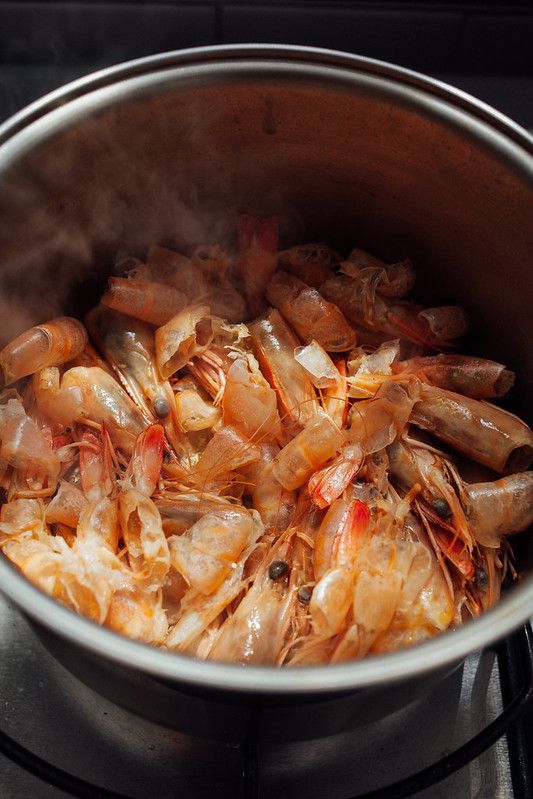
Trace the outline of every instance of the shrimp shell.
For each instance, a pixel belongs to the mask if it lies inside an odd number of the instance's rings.
[[[54,485],[59,474],[60,464],[58,456],[43,433],[34,420],[28,416],[21,402],[16,399],[10,399],[0,410],[0,436],[1,440],[0,459],[18,470],[34,472],[38,474],[42,473]]]
[[[333,361],[317,341],[313,340],[308,345],[301,347],[297,347],[294,352],[294,358],[305,369],[316,388],[323,389],[336,386],[339,381],[339,373]]]
[[[126,636],[150,644],[163,645],[168,631],[168,622],[165,611],[162,606],[161,592],[155,592],[144,590],[133,584],[126,584],[124,587],[114,592],[109,604],[109,608],[105,620],[105,625]]]
[[[424,381],[440,388],[479,399],[505,396],[514,385],[515,375],[502,364],[489,360],[470,356],[450,354],[441,354],[436,356],[417,357],[402,361],[393,364],[392,369],[394,373],[405,374],[414,374]]]
[[[466,513],[476,540],[483,545],[492,548],[498,548],[501,544],[501,536],[528,529],[533,523],[533,472],[529,471],[507,476],[496,481],[466,485],[465,492],[468,499]]]
[[[225,620],[209,657],[214,659],[245,664],[273,664],[279,661],[295,604],[293,588],[290,577],[288,583],[284,580],[274,581],[269,577],[269,567],[275,556],[287,559],[293,535],[291,530],[286,533],[267,552],[255,575],[252,585],[232,615]]]
[[[186,432],[205,430],[210,429],[220,420],[221,416],[220,410],[211,403],[203,399],[199,392],[193,389],[185,389],[178,392],[175,397],[178,418],[182,429]]]
[[[87,333],[84,327],[78,320],[71,317],[60,317],[29,329],[5,346],[0,352],[0,366],[5,385],[9,385],[23,377],[34,373],[46,367],[58,366],[71,360],[80,354],[87,343]]]
[[[137,439],[124,480],[123,485],[128,484],[149,498],[154,492],[159,481],[166,443],[162,426],[155,424],[147,428]]]
[[[62,388],[77,387],[81,390],[83,401],[84,416],[94,421],[104,424],[114,444],[129,454],[133,449],[137,437],[147,424],[138,409],[113,377],[99,367],[73,367],[63,374]]]
[[[271,585],[260,586],[256,581],[241,601],[233,615],[225,621],[209,657],[218,661],[245,664],[275,664],[279,653],[275,643],[279,638],[280,628],[282,622],[281,613],[284,604],[282,594]]]
[[[150,281],[127,278],[111,277],[108,282],[108,287],[101,299],[101,303],[112,309],[157,326],[163,325],[187,305],[187,299],[186,295],[167,285]]]
[[[261,318],[249,325],[255,352],[262,370],[271,386],[276,391],[280,413],[296,425],[303,425],[314,416],[318,408],[314,387],[302,366],[294,358],[294,349],[299,346],[299,342],[278,311],[272,308]]]
[[[88,328],[112,366],[122,385],[142,414],[148,424],[159,418],[171,445],[179,456],[184,456],[187,451],[187,443],[180,426],[173,394],[169,382],[160,378],[155,361],[155,345],[153,328],[146,323],[107,308],[100,304],[90,311],[86,317]]]
[[[338,566],[350,566],[358,549],[365,540],[369,527],[370,516],[368,506],[363,502],[357,499],[351,500],[340,499],[333,502],[321,523],[317,535],[313,555],[313,566],[315,579],[320,580],[330,568]]]
[[[115,477],[113,469],[110,443],[105,428],[101,431],[85,430],[81,438],[80,457],[79,455],[81,484],[85,495],[90,502],[112,494],[115,483]]]
[[[278,232],[278,220],[275,216],[262,219],[247,215],[242,215],[239,220],[238,236],[239,240],[239,246],[238,267],[244,280],[247,300],[251,317],[257,316],[264,309],[264,293],[268,282],[277,266]]]
[[[273,475],[289,492],[302,486],[320,466],[336,454],[344,442],[346,436],[326,414],[318,414],[315,418],[311,420],[301,432],[288,442],[275,458],[273,468]]]
[[[74,421],[82,416],[83,412],[82,391],[76,386],[68,388],[60,386],[60,375],[58,367],[49,367],[39,371],[33,375],[32,386],[35,399],[39,411],[49,420],[63,427],[71,427]]]
[[[228,371],[222,403],[224,423],[233,427],[249,439],[272,442],[280,437],[281,431],[276,395],[258,370],[253,373],[249,370],[247,363],[244,359],[236,359]]]
[[[224,426],[214,434],[201,454],[195,469],[188,476],[188,480],[194,484],[204,484],[214,481],[218,478],[257,460],[260,458],[260,449],[258,445],[250,443],[241,433],[231,426]]]
[[[319,581],[313,591],[310,604],[310,610],[312,617],[313,630],[316,634],[327,637],[335,635],[341,630],[352,601],[352,594],[354,577],[349,569],[341,566],[328,570]]]
[[[156,360],[161,376],[166,379],[183,367],[196,355],[207,350],[213,338],[213,332],[209,307],[204,305],[188,306],[177,314],[164,325],[156,330],[155,335]]]
[[[163,527],[167,535],[179,534],[185,531],[206,514],[219,513],[223,514],[231,511],[245,516],[249,515],[249,510],[239,505],[234,505],[221,498],[216,499],[208,498],[204,495],[180,494],[170,498],[155,496],[154,501],[159,511],[163,521]]]
[[[8,539],[21,539],[25,537],[38,538],[46,538],[48,532],[45,523],[42,500],[21,498],[12,500],[3,504],[0,510],[0,544],[4,545]]]
[[[363,463],[363,454],[358,444],[348,444],[343,447],[339,456],[331,463],[313,474],[308,483],[308,492],[314,503],[320,508],[325,508],[342,494],[358,471]]]
[[[45,512],[45,519],[48,524],[54,524],[58,523],[66,525],[73,528],[77,527],[81,513],[88,507],[88,501],[81,490],[71,483],[62,480],[59,485],[57,492],[47,506]]]
[[[318,289],[324,281],[333,276],[333,268],[341,261],[340,256],[327,245],[309,243],[296,246],[278,253],[278,264],[282,269],[291,273],[308,285]]]
[[[121,532],[128,551],[128,559],[130,567],[137,579],[152,590],[162,586],[170,566],[170,555],[167,540],[163,531],[160,514],[151,499],[135,489],[130,489],[121,493],[119,497],[119,519]]]
[[[327,352],[342,352],[352,349],[356,342],[356,335],[354,330],[336,305],[328,301],[315,289],[308,286],[297,278],[285,272],[279,271],[274,274],[267,287],[267,298],[272,305],[277,308],[294,329],[303,341],[309,342],[315,339]]]
[[[452,486],[448,475],[449,470],[443,458],[425,449],[414,446],[409,446],[400,441],[395,441],[388,449],[389,462],[391,475],[395,477],[404,488],[408,491],[418,484],[426,501],[431,504],[433,500],[444,498],[449,505],[453,523],[454,534],[459,537],[461,543],[466,544],[467,548],[472,549],[474,543],[471,530],[463,509]]]
[[[208,287],[202,272],[193,263],[191,259],[180,253],[158,245],[152,245],[148,251],[146,264],[156,281],[169,285],[187,296],[189,303],[201,302],[208,294]]]
[[[235,569],[231,569],[227,578],[214,593],[207,596],[198,593],[192,589],[184,597],[182,601],[182,613],[175,626],[171,629],[165,642],[167,648],[186,652],[206,629],[230,604],[247,586],[248,580],[243,577],[244,566],[251,550],[245,549]]]
[[[296,496],[294,492],[285,490],[273,474],[273,461],[280,448],[274,444],[261,444],[261,460],[247,467],[244,478],[252,483],[251,496],[254,509],[258,511],[266,531],[278,534],[286,530],[292,522],[296,508]]]
[[[360,248],[354,248],[350,253],[346,262],[341,263],[341,271],[349,276],[365,280],[376,280],[376,291],[384,297],[400,298],[406,295],[413,287],[416,279],[416,275],[411,262],[408,258],[402,261],[390,264],[386,264],[376,257]]]
[[[369,532],[370,514],[366,504],[355,499],[350,502],[340,500],[334,503],[326,515],[320,527],[316,540],[313,556],[313,564],[315,575],[318,581],[313,591],[310,606],[313,629],[316,634],[329,637],[340,632],[351,604],[355,576],[354,566],[358,551],[363,545]]]
[[[498,472],[507,473],[527,470],[533,461],[533,433],[527,425],[516,417],[489,403],[473,399],[429,385],[422,385],[420,399],[413,409],[411,420],[414,424],[432,433],[466,456]]]
[[[245,548],[255,541],[261,528],[257,525],[252,516],[234,512],[230,508],[224,512],[204,515],[182,536],[173,536],[168,540],[172,564],[193,589],[205,595],[213,594],[224,581]]]
[[[402,385],[387,379],[380,387],[372,399],[359,401],[352,406],[348,436],[351,441],[359,444],[365,454],[371,454],[389,445],[402,434],[407,424],[415,402],[417,398],[417,387],[406,384]]]

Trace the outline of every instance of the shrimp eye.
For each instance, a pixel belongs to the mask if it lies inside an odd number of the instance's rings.
[[[485,570],[481,568],[478,568],[475,577],[475,581],[478,587],[482,589],[486,588],[488,584],[488,576]]]
[[[169,415],[170,409],[168,401],[163,397],[157,397],[154,402],[154,411],[156,416],[160,419],[162,419]]]
[[[312,591],[311,587],[307,586],[302,586],[297,593],[297,597],[300,603],[306,605],[310,603],[312,595]]]
[[[288,563],[282,560],[275,560],[270,564],[269,569],[269,577],[273,580],[277,580],[284,576],[289,570]]]
[[[445,519],[449,518],[452,514],[452,512],[448,502],[443,498],[436,498],[432,503],[433,509],[437,515],[441,518]]]

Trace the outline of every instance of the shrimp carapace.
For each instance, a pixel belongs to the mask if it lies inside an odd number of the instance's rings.
[[[511,549],[512,537],[533,525],[533,435],[527,424],[491,401],[507,396],[516,377],[503,363],[458,353],[458,340],[470,324],[465,311],[455,304],[426,308],[410,299],[417,272],[403,252],[390,264],[358,246],[343,254],[324,243],[281,242],[279,219],[241,215],[234,236],[217,243],[205,238],[185,253],[152,243],[142,258],[120,262],[121,275],[110,277],[99,303],[81,320],[63,316],[34,326],[0,350],[0,548],[29,580],[74,611],[129,637],[182,654],[238,664],[324,665],[412,646],[474,617],[498,601],[503,580],[516,578]]]

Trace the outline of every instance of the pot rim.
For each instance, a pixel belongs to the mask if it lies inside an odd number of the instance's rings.
[[[493,608],[455,630],[443,633],[415,646],[394,652],[338,664],[281,669],[277,667],[249,665],[244,666],[202,660],[158,648],[130,639],[77,614],[30,583],[5,557],[0,556],[0,582],[2,593],[41,626],[98,656],[103,656],[123,666],[147,673],[157,678],[207,689],[243,694],[282,695],[312,695],[323,696],[330,693],[347,692],[406,680],[457,663],[473,652],[483,649],[509,634],[517,627],[527,622],[533,606],[533,580],[516,587]]]
[[[314,695],[354,690],[405,680],[459,661],[469,654],[497,641],[528,620],[533,610],[533,579],[529,578],[511,590],[495,607],[457,629],[405,650],[333,665],[283,669],[261,666],[243,666],[199,660],[131,640],[78,615],[34,586],[4,557],[0,557],[0,586],[3,593],[39,624],[95,654],[155,676],[200,687],[242,693]],[[517,124],[486,104],[457,89],[413,71],[372,59],[326,49],[270,44],[250,44],[195,48],[146,57],[95,72],[63,86],[31,104],[0,126],[0,147],[29,126],[61,106],[107,86],[162,70],[210,63],[270,61],[339,68],[349,73],[383,78],[445,101],[454,109],[465,111],[526,151],[529,155],[533,154],[533,138]]]
[[[124,79],[131,78],[171,67],[196,66],[210,62],[220,63],[241,60],[266,59],[321,64],[331,67],[339,67],[393,80],[410,86],[420,88],[425,92],[449,101],[454,105],[466,110],[505,134],[533,154],[533,137],[526,129],[492,106],[462,90],[418,72],[388,62],[331,49],[270,43],[209,46],[170,51],[125,62],[92,72],[51,91],[14,114],[0,125],[0,145],[37,119],[76,98]]]

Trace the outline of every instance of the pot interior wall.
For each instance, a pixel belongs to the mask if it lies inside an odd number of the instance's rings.
[[[105,276],[115,269],[116,256],[143,255],[149,243],[160,242],[186,249],[198,241],[235,245],[236,216],[244,211],[259,215],[281,214],[283,245],[321,239],[345,252],[356,243],[389,260],[411,255],[419,276],[416,295],[428,304],[462,303],[471,315],[473,333],[467,345],[472,351],[502,360],[520,375],[511,405],[531,423],[533,384],[533,317],[530,306],[531,190],[510,145],[496,151],[497,132],[484,138],[488,126],[466,113],[392,81],[331,68],[286,71],[282,64],[258,70],[235,62],[216,72],[205,67],[157,72],[148,81],[121,83],[69,102],[28,127],[0,153],[0,282],[1,338],[4,342],[31,324],[62,312],[80,314],[96,297]],[[521,566],[527,570],[525,544]]]

